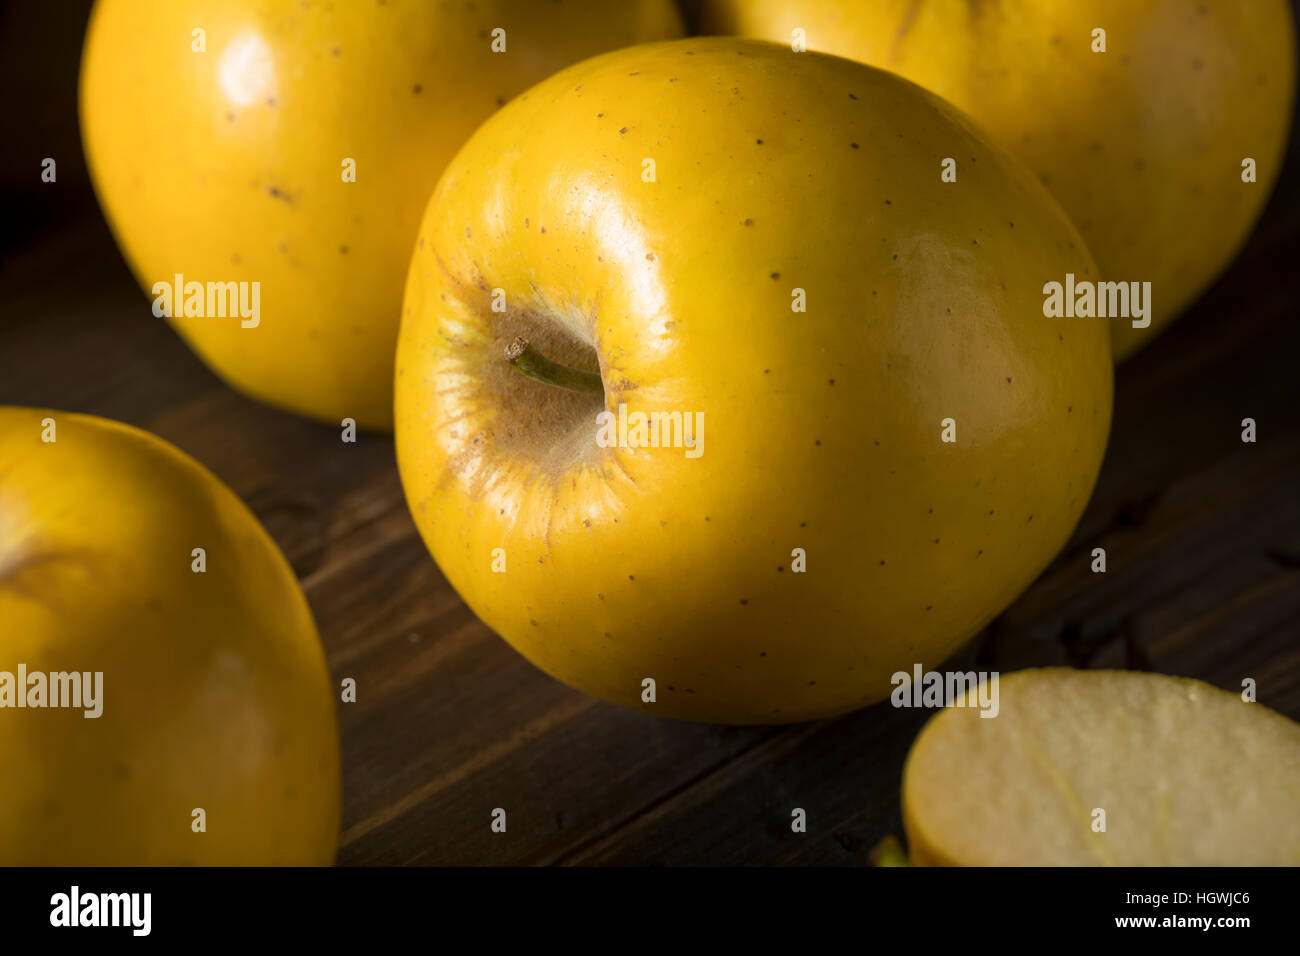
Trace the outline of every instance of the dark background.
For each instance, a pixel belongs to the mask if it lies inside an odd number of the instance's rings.
[[[344,768],[343,863],[863,863],[876,840],[900,831],[898,792],[903,756],[927,715],[879,705],[834,720],[775,728],[728,728],[677,723],[619,709],[570,690],[535,670],[475,618],[449,587],[421,544],[404,504],[389,437],[364,434],[357,446],[341,445],[335,430],[254,403],[222,385],[151,311],[112,241],[87,181],[77,128],[76,80],[88,1],[6,3],[0,15],[0,191],[0,402],[98,414],[146,428],[196,457],[237,492],[265,524],[298,573],[317,620],[333,677],[358,679],[359,703],[340,706]],[[1263,220],[1231,268],[1171,330],[1118,370],[1115,415],[1108,455],[1091,504],[1070,544],[1032,587],[952,663],[1005,671],[1042,664],[1145,669],[1196,677],[1237,692],[1244,676],[1256,679],[1262,703],[1300,719],[1300,329],[1294,276],[1300,244],[1300,156],[1293,136],[1285,170]],[[489,833],[492,808],[508,809],[509,834]],[[1109,573],[1090,573],[1090,550],[1106,547]],[[790,833],[792,807],[808,810],[809,833]],[[1239,441],[1243,417],[1259,421],[1258,444]],[[40,161],[58,159],[58,183],[40,183]]]

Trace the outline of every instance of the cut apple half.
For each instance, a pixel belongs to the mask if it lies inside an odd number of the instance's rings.
[[[914,743],[903,772],[903,817],[913,863],[924,865],[1300,865],[1300,726],[1259,704],[1195,680],[1132,672],[1042,669],[1017,672],[999,680],[997,716],[986,719],[978,707],[948,707],[931,720]]]

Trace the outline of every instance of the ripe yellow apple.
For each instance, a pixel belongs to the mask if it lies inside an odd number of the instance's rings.
[[[1041,184],[1013,158],[990,145],[947,103],[881,70],[757,41],[720,38],[647,45],[593,58],[533,87],[480,128],[449,167],[427,208],[408,280],[396,371],[396,444],[405,493],[425,542],[450,581],[479,616],[545,672],[604,699],[674,717],[736,723],[793,721],[842,712],[887,696],[893,671],[944,659],[1017,595],[1062,546],[1087,500],[1105,447],[1111,407],[1111,365],[1104,322],[1044,317],[1042,286],[1051,277],[1096,275],[1082,240]],[[943,182],[941,158],[956,154],[969,166],[959,183]],[[637,447],[651,436],[635,416],[655,414],[657,447]]]
[[[1288,0],[1002,0],[993,4],[962,0],[704,0],[703,19],[706,31],[743,34],[791,43],[795,28],[803,29],[808,48],[846,56],[898,73],[943,96],[969,113],[1030,165],[1073,217],[1107,280],[1151,281],[1153,309],[1148,327],[1136,329],[1130,321],[1114,320],[1111,331],[1117,359],[1136,350],[1194,300],[1229,263],[1260,214],[1281,166],[1292,114],[1295,68],[1294,28]],[[1253,159],[1255,182],[1243,182],[1243,161]],[[1097,29],[1104,30],[1105,52],[1094,52]]]
[[[1132,672],[1044,669],[1018,672],[999,679],[997,716],[986,720],[975,707],[946,707],[927,724],[908,755],[903,782],[903,817],[913,863],[929,865],[1040,865],[1202,866],[1300,865],[1300,726],[1261,705],[1195,680]]]
[[[88,29],[81,77],[81,118],[88,163],[106,216],[140,284],[155,297],[155,283],[200,283],[203,305],[155,301],[175,314],[171,324],[224,380],[262,401],[333,423],[350,416],[364,427],[392,428],[392,363],[401,293],[421,210],[448,160],[478,124],[514,94],[562,67],[603,50],[681,35],[678,15],[670,0],[532,2],[528,0],[480,0],[476,3],[302,3],[286,0],[98,0]],[[244,295],[242,312],[224,303],[231,290]]]
[[[284,557],[242,502],[211,473],[169,444],[134,428],[91,416],[0,406],[0,768],[0,865],[141,865],[330,864],[335,854],[340,811],[339,745],[330,677],[307,603]]]

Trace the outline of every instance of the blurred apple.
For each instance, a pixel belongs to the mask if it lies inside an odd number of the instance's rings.
[[[345,415],[370,428],[392,427],[392,363],[403,283],[421,210],[447,161],[478,124],[516,93],[559,68],[600,51],[680,34],[679,18],[670,0],[534,2],[530,0],[482,0],[476,3],[302,3],[297,0],[100,0],[91,17],[82,67],[81,116],[88,162],[104,211],[138,280],[151,294],[156,283],[201,283],[203,306],[187,316],[181,302],[172,303],[173,325],[195,351],[228,383],[265,402],[337,424]],[[209,304],[206,283],[242,283],[246,314],[232,318],[221,287]]]
[[[340,816],[339,745],[332,686],[309,608],[286,560],[244,504],[207,470],[169,444],[134,428],[90,416],[0,406],[0,723],[0,865],[155,865],[331,864],[335,853]],[[79,706],[50,707],[57,686],[62,701],[75,689]]]
[[[1147,326],[1116,319],[1111,326],[1115,357],[1129,356],[1175,318],[1225,269],[1257,221],[1280,170],[1292,115],[1296,65],[1294,26],[1289,0],[1004,0],[994,3],[946,0],[704,0],[703,19],[706,32],[733,33],[792,43],[797,28],[809,48],[845,56],[898,73],[960,106],[1027,162],[1065,207],[1088,243],[1106,280],[1152,282],[1152,312]]]

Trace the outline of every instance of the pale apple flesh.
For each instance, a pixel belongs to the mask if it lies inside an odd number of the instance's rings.
[[[783,722],[840,713],[886,697],[892,672],[943,660],[1016,596],[1062,546],[1088,498],[1103,452],[1110,418],[1111,370],[1104,323],[1044,317],[1041,286],[1052,277],[1096,274],[1080,237],[1030,172],[988,144],[963,116],[915,86],[859,64],[750,40],[702,39],[638,47],[588,60],[523,94],[479,130],[449,167],[427,210],[410,268],[397,359],[396,442],[404,489],[419,530],[444,573],[478,615],[544,671],[604,699],[664,716],[738,723]],[[600,444],[597,414],[701,414],[701,449]],[[520,373],[505,352],[520,337],[551,363],[601,376],[602,395],[555,387]],[[942,182],[941,159],[963,156],[961,185]],[[947,417],[958,420],[955,442],[942,440]]]
[[[1300,861],[1300,726],[1260,704],[1195,680],[1132,672],[1041,669],[1001,676],[997,717],[983,718],[979,707],[947,707],[927,724],[908,755],[903,782],[903,815],[912,862],[933,865],[1103,865],[1142,866],[1299,865]]]
[[[330,678],[310,610],[287,562],[243,503],[210,473],[169,444],[131,427],[85,415],[0,406],[0,703],[0,865],[320,865],[332,862],[337,844],[341,796],[338,736]],[[18,706],[18,701],[52,704],[53,674],[75,674],[98,688],[95,707]]]

